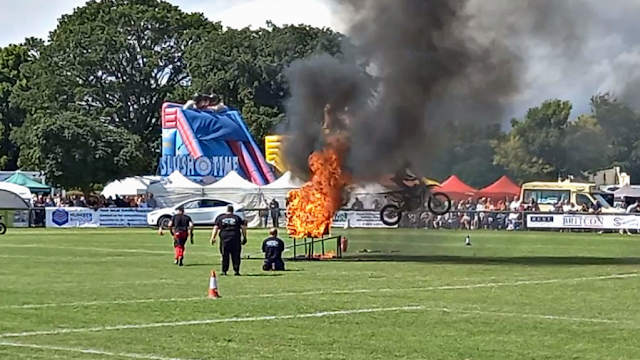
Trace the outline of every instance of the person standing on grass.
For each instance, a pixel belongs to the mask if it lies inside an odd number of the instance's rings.
[[[193,224],[192,220],[188,215],[184,214],[184,208],[181,206],[177,208],[177,214],[174,215],[169,224],[169,229],[174,239],[175,263],[176,265],[183,266],[184,251],[187,239],[188,237],[193,245]]]
[[[269,233],[269,237],[264,240],[262,246],[262,251],[264,252],[265,256],[263,267],[263,271],[269,271],[273,270],[278,271],[285,271],[285,265],[283,260],[282,255],[285,249],[285,244],[278,236],[278,228],[272,228]]]
[[[222,257],[222,275],[227,275],[230,263],[230,258],[233,264],[234,275],[239,276],[240,274],[241,252],[242,246],[247,243],[247,229],[244,220],[234,214],[234,209],[232,205],[229,205],[225,214],[219,215],[215,221],[215,225],[212,232],[210,241],[213,246],[219,234],[220,237],[220,250]]]

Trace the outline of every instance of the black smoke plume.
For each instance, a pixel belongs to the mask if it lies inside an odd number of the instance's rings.
[[[437,158],[449,124],[471,122],[482,124],[505,122],[508,107],[521,93],[527,69],[527,57],[532,48],[554,49],[555,56],[569,63],[581,53],[582,20],[588,19],[589,10],[572,5],[573,1],[561,0],[334,0],[334,5],[348,26],[347,34],[357,50],[352,59],[339,60],[325,56],[297,61],[286,72],[290,87],[290,98],[287,104],[287,140],[284,145],[285,158],[296,174],[305,176],[308,154],[323,147],[321,125],[325,105],[330,104],[332,109],[347,110],[352,117],[349,126],[350,151],[346,162],[348,169],[357,179],[374,180],[393,173],[408,159],[415,172],[426,175],[431,165]],[[364,59],[370,63],[367,72],[375,78],[375,89],[370,80],[356,64]]]

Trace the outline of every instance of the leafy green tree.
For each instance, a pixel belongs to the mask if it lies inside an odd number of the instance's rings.
[[[24,110],[20,107],[10,103],[10,97],[15,87],[24,85],[26,81],[19,68],[24,64],[30,61],[30,56],[26,47],[18,45],[10,45],[4,48],[0,48],[0,169],[7,170],[17,170],[18,150],[15,145],[10,139],[10,135],[13,129],[21,126],[26,115]]]
[[[107,125],[128,131],[142,140],[143,150],[142,162],[139,166],[138,172],[150,171],[156,166],[160,147],[159,126],[160,111],[162,102],[179,87],[188,85],[187,65],[184,58],[185,49],[202,34],[219,29],[219,25],[209,22],[200,14],[187,14],[168,2],[159,0],[92,0],[72,13],[61,18],[57,27],[51,34],[48,45],[37,46],[38,58],[25,69],[31,80],[29,87],[16,95],[14,101],[22,107],[32,109],[32,113],[45,110],[60,113],[68,111],[83,113],[95,119],[99,118]]]
[[[603,156],[609,166],[619,166],[630,175],[634,178],[640,178],[640,114],[625,103],[620,101],[612,94],[607,93],[594,96],[591,100],[592,111],[593,115],[602,129],[607,139],[608,145],[608,151]]]
[[[63,112],[56,114],[42,112],[29,117],[23,126],[12,133],[12,138],[20,148],[20,165],[28,169],[37,169],[43,172],[48,180],[54,185],[68,189],[79,188],[86,194],[97,184],[103,184],[115,178],[121,178],[138,174],[137,164],[141,163],[143,143],[139,137],[124,129],[115,127],[97,119],[80,113],[70,112]]]
[[[288,88],[282,71],[294,60],[322,53],[339,56],[343,42],[343,36],[328,29],[322,29],[309,26],[289,26],[279,27],[269,22],[265,28],[254,30],[247,28],[238,30],[228,29],[223,32],[211,32],[195,45],[187,49],[186,55],[194,89],[210,90],[222,95],[226,104],[242,111],[254,137],[260,141],[284,116],[284,100],[287,95]]]
[[[499,124],[477,125],[472,123],[462,124],[451,123],[443,134],[446,138],[434,164],[433,172],[428,175],[442,180],[453,174],[458,176],[471,186],[481,188],[490,184],[501,176],[505,174],[505,170],[502,166],[492,163],[495,152],[491,144],[492,141],[499,139],[503,136]]]
[[[608,140],[602,128],[596,119],[591,116],[580,116],[576,121],[572,121],[566,129],[565,136],[565,140],[563,145],[568,162],[576,175],[580,172],[585,173],[597,171],[610,166],[609,161],[611,150]]]
[[[506,137],[493,143],[496,153],[494,159],[494,163],[502,166],[516,177],[519,181],[542,180],[554,180],[559,176],[569,175],[579,170],[571,162],[565,148],[565,141],[570,124],[569,119],[572,108],[571,102],[558,100],[551,100],[545,102],[539,107],[529,109],[523,120],[513,119],[511,123],[512,129]]]

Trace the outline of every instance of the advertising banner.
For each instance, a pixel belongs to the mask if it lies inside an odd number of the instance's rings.
[[[102,208],[98,210],[100,228],[101,227],[147,227],[147,214],[154,209],[132,208]]]
[[[640,214],[603,214],[599,215],[587,214],[527,214],[527,227],[533,229],[586,229],[609,230],[634,229],[640,229]]]
[[[98,212],[88,208],[72,207],[66,208],[46,208],[46,227],[51,228],[76,227],[99,227],[99,217]]]
[[[332,227],[344,227],[347,221],[349,222],[349,227],[354,228],[394,228],[398,226],[391,227],[384,225],[380,220],[380,215],[378,211],[339,211],[334,217]]]
[[[15,210],[17,211],[13,211],[11,215],[13,218],[11,222],[11,226],[9,227],[14,227],[18,228],[23,227],[29,227],[29,216],[30,212],[27,210]]]

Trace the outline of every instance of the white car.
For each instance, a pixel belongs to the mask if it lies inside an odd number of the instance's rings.
[[[218,216],[225,213],[228,205],[234,206],[234,213],[244,220],[244,206],[234,202],[220,199],[204,198],[198,198],[182,202],[172,207],[155,210],[147,214],[147,221],[148,225],[156,227],[162,226],[167,228],[172,216],[176,213],[179,206],[183,206],[186,215],[190,216],[195,225],[213,225]]]

